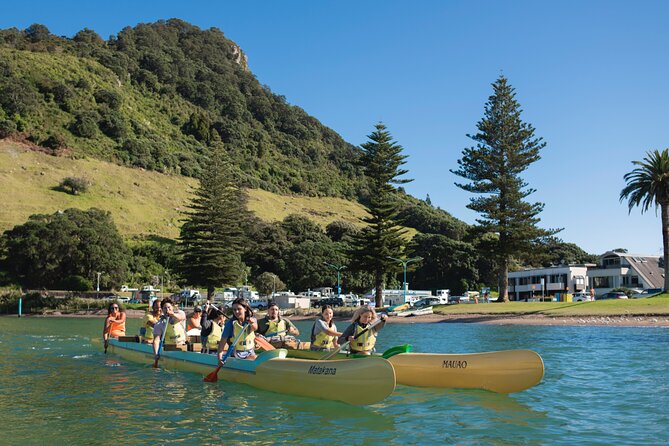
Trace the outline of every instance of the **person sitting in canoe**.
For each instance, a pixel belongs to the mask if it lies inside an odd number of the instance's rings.
[[[158,300],[154,300],[150,311],[145,314],[142,321],[142,325],[140,328],[140,336],[142,337],[142,341],[149,344],[153,343],[154,336],[153,333],[153,328],[160,318],[162,313],[160,305],[162,301]]]
[[[125,330],[126,314],[124,309],[116,302],[112,302],[108,308],[108,314],[105,320],[103,331],[103,340],[106,349],[109,337],[117,338],[125,335]]]
[[[239,297],[233,301],[232,307],[233,315],[225,324],[217,352],[219,361],[222,365],[222,360],[227,344],[230,348],[234,348],[234,356],[239,359],[255,359],[256,357],[254,350],[255,346],[255,332],[258,328],[257,320],[253,316],[253,312],[246,299]]]
[[[321,316],[313,325],[311,333],[311,344],[310,349],[316,351],[330,351],[338,346],[337,337],[342,335],[342,333],[338,332],[336,326],[333,321],[333,316],[334,314],[332,306],[328,305],[324,305],[321,310]]]
[[[174,306],[173,301],[169,298],[164,298],[161,303],[161,307],[163,315],[153,328],[153,334],[154,338],[153,343],[154,355],[158,356],[158,354],[161,338],[165,336],[164,344],[171,345],[184,345],[186,342],[186,337],[184,323],[186,315],[182,310]]]
[[[200,306],[196,306],[193,313],[188,317],[187,322],[187,336],[201,336],[201,323],[202,309]]]
[[[364,354],[368,355],[373,352],[378,331],[384,326],[387,320],[387,316],[383,313],[380,318],[381,322],[367,330],[367,328],[378,319],[374,308],[367,305],[364,305],[355,311],[352,320],[353,323],[347,327],[339,339],[339,344],[350,340],[350,349],[351,353]],[[355,335],[359,335],[356,339]]]
[[[296,339],[292,336],[299,336],[299,331],[291,321],[282,317],[281,319],[278,304],[275,302],[270,302],[267,311],[267,315],[258,321],[258,329],[257,333],[266,337],[270,343],[275,347],[280,348],[284,347],[284,341],[290,340],[294,341]],[[286,334],[292,335],[287,340]]]
[[[225,315],[222,310],[212,307],[208,300],[204,306],[204,311],[202,312],[201,323],[202,328],[201,333],[202,349],[202,353],[212,353],[217,352],[222,333],[223,327],[226,321]]]

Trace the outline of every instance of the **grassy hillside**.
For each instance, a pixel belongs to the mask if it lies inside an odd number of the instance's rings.
[[[174,238],[178,235],[180,211],[184,209],[197,182],[190,178],[125,167],[91,158],[79,159],[52,156],[29,149],[26,144],[0,140],[0,189],[3,193],[0,205],[0,232],[26,221],[29,215],[39,213],[52,213],[60,209],[72,207],[84,209],[95,207],[110,211],[121,233],[127,237],[152,235]],[[267,221],[281,220],[290,213],[301,214],[324,226],[335,220],[344,220],[359,225],[365,211],[361,205],[338,198],[326,197],[318,198],[280,195],[257,189],[249,189],[249,208],[260,218]],[[88,192],[77,196],[55,190],[61,180],[69,176],[85,177],[94,183]]]

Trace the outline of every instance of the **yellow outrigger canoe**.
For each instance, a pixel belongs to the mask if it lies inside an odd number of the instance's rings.
[[[387,350],[383,355],[394,367],[398,384],[421,387],[481,389],[499,393],[511,393],[526,390],[540,383],[544,374],[544,364],[540,355],[530,350],[513,350],[479,353],[460,354],[414,353],[409,352],[411,346],[399,346]],[[296,350],[288,349],[289,357],[308,359],[321,359],[326,353],[303,350]],[[338,360],[355,357],[341,353],[332,358]],[[377,356],[359,358],[364,362]]]
[[[245,384],[258,388],[275,392],[321,399],[340,401],[355,405],[367,405],[376,403],[386,398],[394,391],[396,383],[395,372],[392,365],[385,359],[380,357],[367,361],[350,361],[346,360],[320,361],[297,359],[286,359],[287,352],[284,348],[260,353],[256,360],[244,360],[229,358],[218,374],[218,379]],[[168,369],[198,373],[204,376],[214,371],[218,364],[216,355],[205,354],[178,350],[176,351],[162,351],[158,366]],[[148,364],[153,362],[153,350],[151,345],[134,342],[121,342],[112,338],[109,343],[108,351],[130,361]]]

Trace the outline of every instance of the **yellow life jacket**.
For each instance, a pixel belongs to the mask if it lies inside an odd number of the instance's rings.
[[[268,327],[266,333],[266,334],[270,335],[274,335],[287,329],[286,322],[282,319],[277,322],[272,320],[268,321]]]
[[[180,321],[175,323],[169,323],[169,320],[166,327],[165,342],[167,344],[184,344],[186,340],[186,336],[184,328]]]
[[[219,342],[222,336],[222,327],[216,322],[212,322],[212,329],[210,333],[207,338],[207,348],[214,350],[218,348]]]
[[[149,322],[153,322],[155,326],[155,323],[159,320],[151,313],[149,312],[144,315],[142,328],[144,328],[144,332],[143,337],[145,341],[152,341],[154,337],[153,332],[153,327],[147,323]]]
[[[232,339],[238,339],[234,347],[237,352],[247,351],[254,350],[255,344],[255,333],[248,328],[246,329],[245,333],[237,338],[240,332],[243,328],[243,326],[239,324],[237,320],[233,320],[233,335]]]
[[[313,337],[312,341],[312,345],[321,349],[329,349],[334,348],[334,342],[335,336],[331,336],[324,332],[325,331],[320,331],[317,335]],[[336,331],[335,328],[331,328],[331,329]],[[314,324],[320,323],[318,321]],[[315,324],[314,326],[315,329]]]
[[[371,328],[350,343],[351,350],[358,352],[371,352],[375,345],[376,340],[376,336],[375,332]],[[365,328],[356,323],[354,335],[355,336],[362,332]]]

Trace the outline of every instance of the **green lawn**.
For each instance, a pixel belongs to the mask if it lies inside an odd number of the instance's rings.
[[[665,293],[650,298],[636,299],[622,299],[572,303],[566,302],[512,302],[504,303],[444,305],[434,307],[434,313],[447,315],[452,314],[501,314],[530,315],[535,314],[549,316],[613,316],[636,315],[669,315],[669,294]]]

